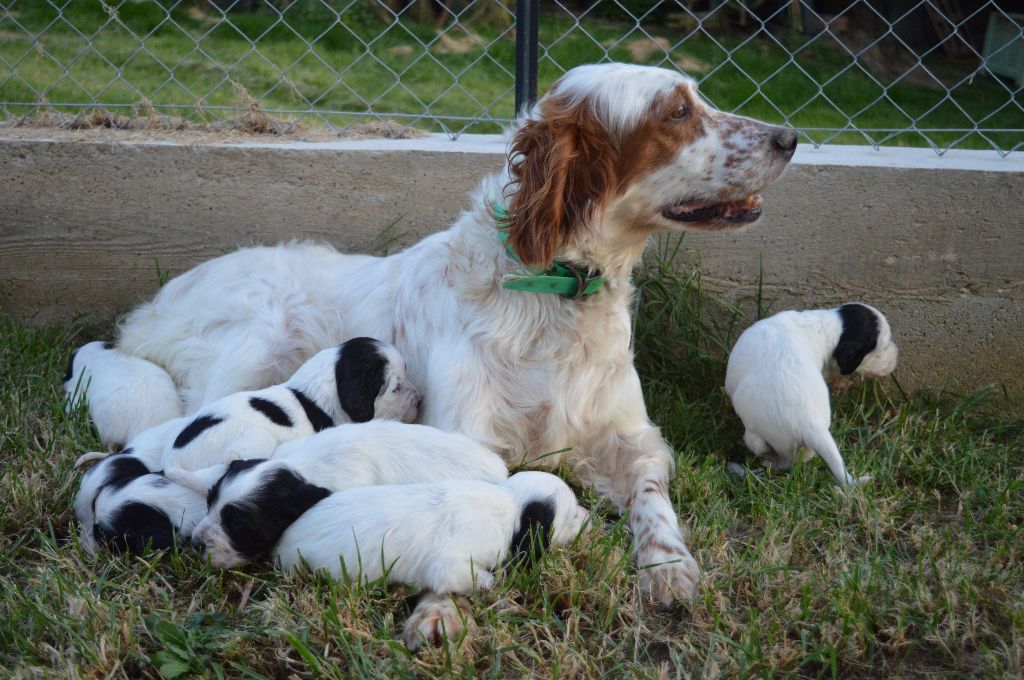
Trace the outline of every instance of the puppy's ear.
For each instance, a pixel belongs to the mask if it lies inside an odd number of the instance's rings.
[[[524,265],[545,265],[551,262],[558,249],[569,243],[574,231],[583,228],[615,187],[614,152],[606,131],[594,115],[587,100],[574,101],[564,97],[542,100],[535,118],[526,120],[513,136],[509,156],[510,182],[506,189],[509,200],[507,214],[508,243]]]
[[[65,373],[63,377],[63,383],[68,383],[72,379],[74,372],[74,361],[76,356],[78,352],[78,349],[75,349],[70,356],[69,361]]]
[[[94,528],[94,537],[98,543],[106,545],[111,549],[120,552],[126,551],[135,554],[144,554],[148,548],[154,550],[170,548],[175,542],[175,528],[166,514],[161,510],[140,502],[129,502],[118,508],[108,522],[96,524]]]
[[[529,565],[539,560],[550,544],[551,532],[555,517],[555,498],[542,501],[532,501],[523,506],[519,521],[519,525],[512,538],[509,548],[508,559],[511,564],[525,563]]]
[[[842,375],[850,375],[856,370],[866,355],[876,349],[879,333],[879,325],[876,313],[865,305],[858,303],[851,303],[840,306],[838,310],[842,325],[842,333],[833,354]]]
[[[385,386],[385,369],[387,365],[387,358],[380,352],[380,343],[373,338],[362,337],[349,340],[340,346],[335,365],[335,377],[340,406],[354,423],[365,422],[373,419],[375,401]]]
[[[176,467],[170,466],[164,469],[164,476],[174,482],[197,493],[205,498],[209,490],[223,475],[227,466],[223,463],[195,471],[191,471]]]

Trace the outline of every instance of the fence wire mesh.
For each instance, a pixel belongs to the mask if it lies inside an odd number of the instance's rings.
[[[496,132],[514,116],[515,0],[0,0],[0,99],[6,125],[54,124],[77,127],[228,127],[281,133],[302,126],[323,126],[341,134],[372,122],[381,133],[398,134],[407,126],[448,133]],[[681,70],[698,79],[705,97],[720,108],[796,127],[806,142],[928,146],[941,153],[950,148],[992,148],[1003,156],[1024,146],[1024,13],[1024,0],[671,0],[546,0],[541,2],[539,83],[541,92],[572,65],[609,60],[651,64]]]

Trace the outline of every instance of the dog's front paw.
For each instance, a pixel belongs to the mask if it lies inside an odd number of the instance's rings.
[[[636,554],[636,563],[638,571],[638,585],[642,592],[647,593],[659,609],[667,609],[673,607],[680,599],[689,598],[695,593],[700,573],[698,565],[686,547],[670,549],[647,549]]]
[[[420,600],[404,626],[401,638],[406,647],[412,651],[417,651],[426,644],[437,646],[448,640],[458,639],[464,631],[464,622],[472,622],[468,615],[462,614],[454,596],[428,593]]]

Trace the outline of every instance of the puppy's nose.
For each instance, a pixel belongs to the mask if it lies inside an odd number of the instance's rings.
[[[192,548],[196,550],[201,552],[205,546],[204,544],[197,536],[193,535],[191,539],[191,544]]]
[[[771,137],[771,143],[774,149],[788,158],[792,156],[798,144],[798,139],[796,131],[790,128],[780,127],[776,127],[772,130]]]

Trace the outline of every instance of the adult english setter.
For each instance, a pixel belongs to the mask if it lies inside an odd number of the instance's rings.
[[[603,63],[573,68],[523,117],[512,132],[505,170],[482,181],[471,206],[450,228],[390,257],[341,254],[326,245],[294,244],[243,249],[205,263],[169,282],[152,301],[134,310],[122,324],[117,349],[163,366],[179,386],[187,413],[233,392],[257,389],[283,381],[317,351],[356,336],[372,336],[394,344],[406,359],[409,378],[424,391],[421,423],[464,434],[501,453],[510,462],[530,461],[546,452],[565,450],[539,459],[546,466],[569,463],[579,477],[628,511],[639,584],[661,606],[694,592],[699,570],[685,543],[668,493],[675,457],[647,413],[631,349],[631,273],[652,234],[685,229],[722,230],[750,224],[761,216],[759,192],[782,173],[798,145],[794,131],[717,111],[701,99],[694,81],[670,69]],[[556,263],[586,283],[599,273],[601,278],[588,295],[563,295],[507,289],[507,281]],[[415,615],[450,622],[450,602],[430,600]]]

